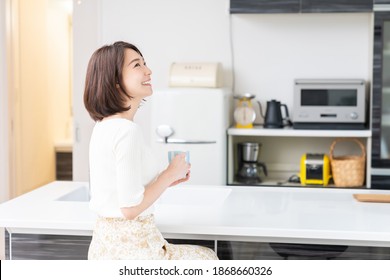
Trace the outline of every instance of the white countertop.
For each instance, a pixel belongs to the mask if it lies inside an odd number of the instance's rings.
[[[340,244],[362,246],[390,246],[390,203],[365,203],[356,201],[351,194],[358,193],[390,193],[384,190],[311,188],[303,187],[251,187],[229,186],[199,186],[183,185],[170,188],[156,204],[155,213],[157,225],[166,238],[179,238],[248,241],[329,244]],[[0,227],[4,227],[14,233],[35,233],[85,235],[91,235],[96,215],[89,210],[87,201],[58,201],[57,199],[84,187],[87,191],[88,183],[56,181],[0,205]]]

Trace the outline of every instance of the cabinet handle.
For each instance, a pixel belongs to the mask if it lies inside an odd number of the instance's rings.
[[[75,139],[77,143],[80,143],[80,137],[79,133],[80,129],[79,130],[78,124],[75,129]]]
[[[163,139],[159,139],[156,141],[160,143],[173,144],[214,144],[217,142],[215,141],[210,141],[198,140],[194,140],[176,139],[169,138],[165,140]]]

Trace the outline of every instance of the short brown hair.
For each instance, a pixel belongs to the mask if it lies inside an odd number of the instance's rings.
[[[131,49],[135,51],[143,57],[141,53],[137,47],[129,43],[118,41],[111,45],[105,45],[94,52],[89,61],[86,75],[84,95],[84,104],[92,119],[96,121],[102,120],[105,117],[131,109],[125,105],[127,99],[132,97],[124,91],[118,89],[123,89],[122,82],[122,68],[124,63],[125,49]]]

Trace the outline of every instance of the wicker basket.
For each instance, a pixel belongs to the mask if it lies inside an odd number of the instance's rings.
[[[338,138],[333,141],[330,148],[330,159],[333,178],[334,182],[337,187],[359,187],[364,184],[365,174],[365,165],[366,153],[364,145],[358,139],[352,138]],[[361,149],[362,153],[360,156],[351,155],[351,156],[346,155],[344,156],[337,156],[337,157],[333,155],[334,149],[336,144],[341,141],[349,141],[357,143]]]

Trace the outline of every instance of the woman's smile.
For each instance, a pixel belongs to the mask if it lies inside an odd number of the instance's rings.
[[[149,81],[142,82],[142,85],[148,86],[152,86],[151,81],[152,80],[147,80]]]

